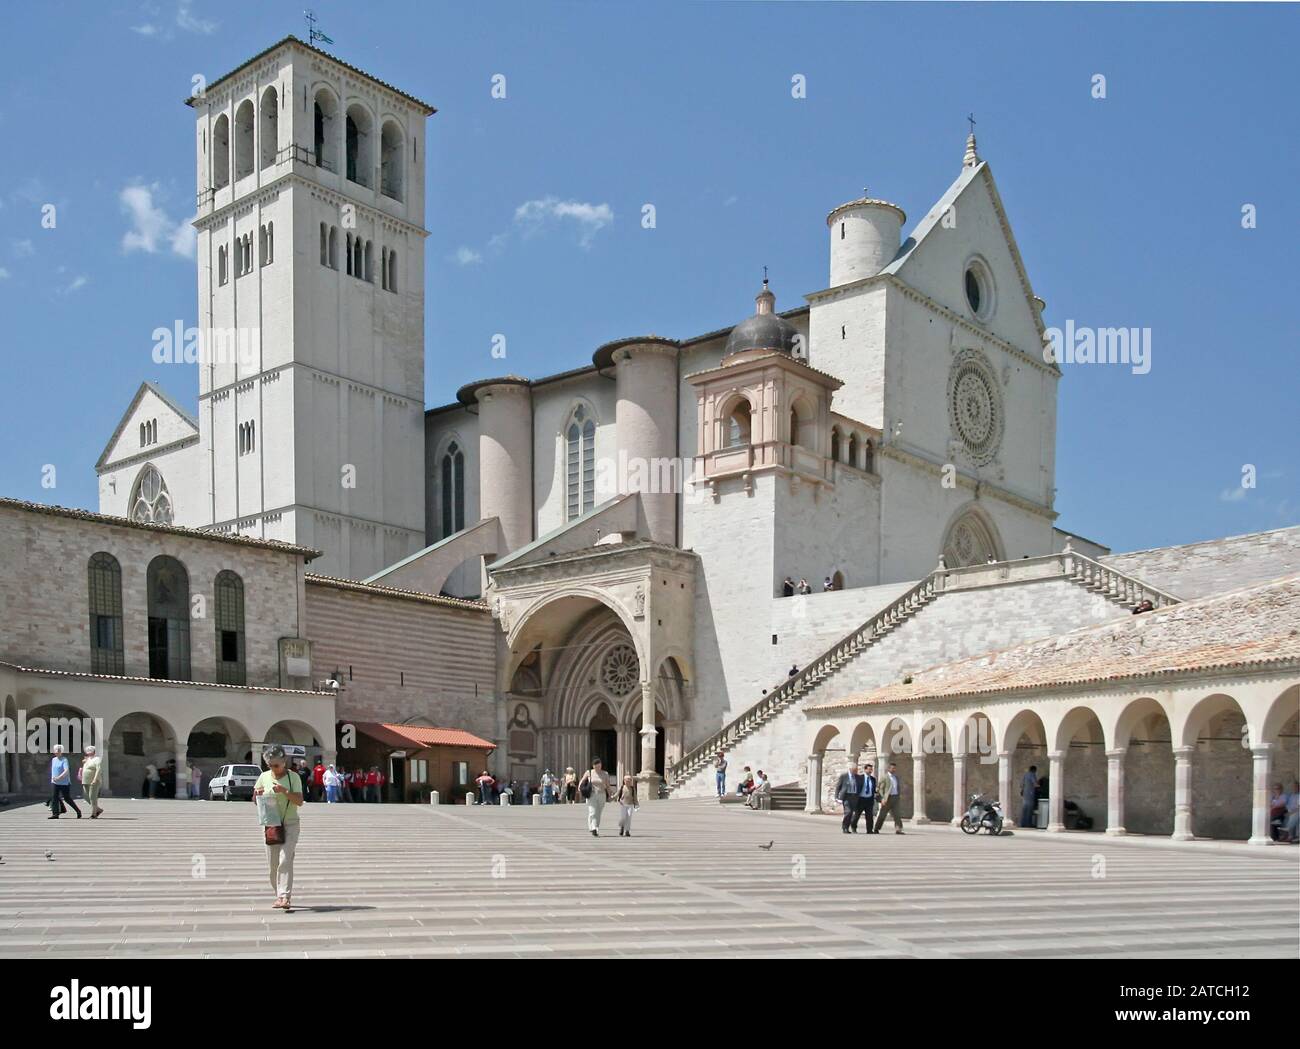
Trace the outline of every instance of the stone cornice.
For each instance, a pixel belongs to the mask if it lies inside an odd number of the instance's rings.
[[[197,434],[192,434],[183,438],[158,445],[151,446],[146,450],[119,460],[112,461],[96,467],[97,474],[101,475],[148,461],[195,444],[199,443],[201,437]]]
[[[363,201],[348,196],[305,177],[293,171],[289,171],[225,204],[195,218],[191,224],[198,230],[204,231],[222,223],[230,217],[244,213],[265,200],[272,199],[290,185],[298,185],[336,206],[348,203],[381,225],[386,224],[394,230],[426,237],[431,233],[422,227],[392,215]]]
[[[952,310],[914,288],[893,274],[878,274],[842,285],[805,295],[806,300],[813,304],[831,301],[854,291],[879,286],[891,286],[909,298],[927,307],[954,325],[1013,356],[1019,360],[1059,379],[1061,375],[1059,367],[1025,352],[1006,340]]]
[[[982,495],[988,495],[1008,504],[1054,521],[1059,515],[1048,506],[1036,503],[993,483],[958,470],[956,480],[960,486],[977,491]],[[889,443],[882,443],[876,453],[937,476],[941,476],[946,464],[933,461]]]
[[[602,562],[603,566],[594,572],[639,572],[649,569],[668,571],[694,578],[694,563],[699,557],[693,551],[644,541],[625,544],[603,544],[527,563],[506,566],[489,572],[494,581],[505,579],[504,586],[498,583],[498,589],[525,587],[534,581],[528,575],[547,575],[548,580],[555,577],[548,572],[558,567],[567,569],[594,562]]]

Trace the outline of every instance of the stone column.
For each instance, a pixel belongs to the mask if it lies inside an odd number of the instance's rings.
[[[97,744],[97,755],[101,758],[100,773],[101,789],[100,798],[108,798],[113,796],[110,789],[109,762],[107,738],[101,743]]]
[[[189,781],[187,755],[188,745],[182,745],[178,743],[175,748],[176,773],[173,798],[184,800],[188,798],[188,785]]]
[[[1269,827],[1269,800],[1270,780],[1272,772],[1272,754],[1275,744],[1263,743],[1251,748],[1253,760],[1252,817],[1252,832],[1247,844],[1268,846],[1273,844]]]
[[[1050,751],[1048,755],[1049,759],[1049,817],[1047,829],[1050,832],[1064,832],[1063,813],[1064,788],[1063,775],[1064,751]]]
[[[659,800],[659,790],[662,778],[655,769],[656,751],[656,714],[653,682],[641,682],[642,704],[641,755],[641,770],[637,777],[637,789],[638,801],[642,803]]]
[[[0,747],[0,793],[9,793],[9,767],[10,761],[7,750],[4,748]]]
[[[915,825],[924,825],[930,822],[926,814],[926,802],[925,757],[923,753],[913,753],[913,778],[914,810],[911,822]]]
[[[1016,826],[1019,812],[1013,816],[1011,803],[1012,797],[1012,753],[1008,751],[999,751],[998,756],[998,796],[1003,811],[1004,823],[1009,826]]]
[[[818,753],[813,753],[808,756],[807,769],[808,781],[806,793],[805,812],[811,814],[821,813],[820,800],[821,784],[822,755]]]
[[[1191,803],[1192,775],[1192,757],[1196,747],[1176,747],[1173,752],[1175,756],[1175,774],[1174,829],[1171,838],[1175,840],[1189,840],[1193,838]]]
[[[251,763],[255,765],[260,769],[264,769],[263,754],[265,744],[262,742],[250,742]]]
[[[953,802],[953,814],[950,822],[955,826],[960,826],[966,807],[965,803],[966,789],[966,755],[954,752],[952,756]]]
[[[1107,763],[1107,823],[1106,834],[1113,836],[1121,836],[1127,834],[1124,825],[1125,776],[1124,761],[1127,748],[1116,748],[1106,751]]]

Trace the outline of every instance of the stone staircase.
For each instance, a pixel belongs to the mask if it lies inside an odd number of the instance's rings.
[[[865,650],[890,635],[944,592],[1057,578],[1064,579],[1130,610],[1146,599],[1156,608],[1178,603],[1175,596],[1073,551],[1067,543],[1063,552],[1032,558],[950,569],[943,565],[912,587],[702,743],[693,748],[668,770],[668,791],[709,766],[718,751],[730,751],[739,743],[807,696]]]
[[[771,809],[776,810],[803,811],[806,804],[806,791],[798,782],[772,788]]]
[[[670,784],[678,783],[707,766],[720,750],[728,750],[796,702],[871,644],[892,632],[917,613],[940,592],[940,572],[932,573],[785,681],[713,736],[687,753],[669,771]]]

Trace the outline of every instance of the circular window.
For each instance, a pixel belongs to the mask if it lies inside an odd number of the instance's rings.
[[[611,694],[620,697],[629,694],[639,681],[639,661],[634,649],[628,645],[622,644],[614,647],[606,654],[602,667],[602,682]]]
[[[970,311],[976,318],[987,319],[993,311],[995,296],[993,285],[987,266],[977,257],[968,262],[964,272],[964,292]]]
[[[973,268],[968,268],[965,274],[965,291],[968,302],[973,312],[977,315],[981,313],[982,294],[980,282]]]
[[[999,448],[1003,429],[1003,415],[1000,392],[991,368],[981,354],[968,350],[962,352],[954,362],[949,377],[949,404],[952,427],[970,458],[978,465],[984,465],[994,458]]]

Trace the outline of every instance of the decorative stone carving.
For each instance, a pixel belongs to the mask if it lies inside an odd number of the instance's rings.
[[[639,661],[635,651],[630,645],[620,644],[611,648],[604,658],[601,671],[602,683],[611,695],[621,697],[629,695],[636,687],[639,681]]]
[[[949,375],[948,396],[951,425],[969,458],[977,465],[985,465],[995,458],[1000,447],[1004,425],[1002,397],[998,382],[984,355],[974,350],[965,350],[955,359]]]

